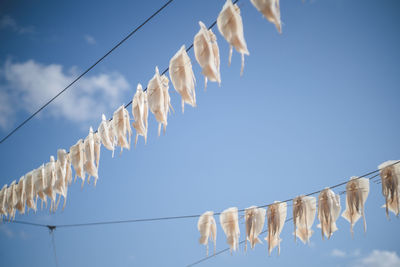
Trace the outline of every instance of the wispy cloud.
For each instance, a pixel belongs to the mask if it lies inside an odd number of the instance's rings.
[[[90,35],[84,35],[84,38],[87,43],[91,45],[95,45],[96,43],[96,41],[94,37]]]
[[[374,250],[367,256],[359,259],[355,261],[352,265],[352,267],[396,267],[400,266],[400,259],[396,252],[381,250]]]
[[[62,65],[56,64],[45,65],[32,60],[20,63],[15,63],[11,61],[7,61],[0,69],[0,79],[5,81],[0,86],[0,128],[7,130],[12,127],[15,121],[17,113],[21,111],[31,113],[35,111],[48,100],[54,96],[77,76],[76,67],[72,68],[68,71],[64,71]],[[124,76],[117,72],[113,72],[83,77],[76,85],[68,90],[59,98],[49,105],[43,114],[56,118],[60,118],[79,123],[83,123],[95,118],[100,118],[101,114],[114,108],[123,103],[122,95],[130,87]]]
[[[20,34],[30,34],[35,32],[35,28],[32,26],[22,26],[17,23],[15,19],[8,15],[4,15],[0,20],[0,29],[7,29],[11,30]]]
[[[347,256],[346,252],[338,249],[334,249],[331,251],[331,255],[332,257],[336,257],[343,258]]]

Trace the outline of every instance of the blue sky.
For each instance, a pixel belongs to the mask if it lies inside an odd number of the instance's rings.
[[[250,54],[245,60],[244,75],[240,77],[240,55],[235,52],[228,68],[228,45],[215,28],[221,55],[221,87],[210,82],[205,93],[200,67],[194,61],[193,51],[189,52],[197,81],[197,108],[186,107],[184,116],[180,107],[180,98],[170,83],[170,92],[175,113],[169,117],[166,135],[157,138],[157,122],[150,114],[148,144],[140,138],[138,147],[111,158],[111,152],[102,149],[98,186],[74,184],[70,187],[66,209],[51,215],[46,211],[16,216],[18,220],[49,224],[60,224],[196,214],[209,210],[217,212],[233,206],[244,208],[290,198],[335,184],[376,169],[379,164],[390,159],[399,159],[399,123],[400,45],[399,18],[400,4],[396,1],[329,0],[325,1],[281,1],[283,34],[279,35],[273,25],[266,21],[248,0],[240,0],[239,4],[243,19],[245,36]],[[0,7],[0,135],[4,135],[90,65],[166,1],[60,1],[2,1]],[[207,26],[216,18],[224,2],[212,0],[192,1],[175,0],[172,4],[56,101],[0,146],[1,184],[7,184],[49,160],[50,155],[55,155],[58,148],[68,148],[87,135],[90,126],[97,128],[103,112],[109,118],[115,108],[131,100],[138,82],[146,84],[153,75],[155,65],[163,70],[182,44],[191,45],[201,19]],[[56,229],[55,238],[60,266],[180,266],[189,264],[205,256],[205,248],[198,244],[197,219],[182,220],[64,229]],[[329,241],[323,241],[317,227],[309,246],[293,242],[293,223],[287,223],[282,231],[281,256],[275,249],[270,257],[265,243],[245,253],[242,248],[232,255],[225,253],[205,262],[202,266],[290,266],[296,265],[357,266],[381,266],[381,262],[400,264],[399,220],[391,214],[391,221],[386,219],[380,185],[372,183],[366,206],[367,234],[363,233],[361,221],[356,224],[354,239],[350,236],[349,225],[342,217],[337,222],[339,229]],[[46,229],[14,224],[0,225],[0,256],[4,266],[55,266],[50,237]],[[218,223],[217,250],[226,248],[225,237]],[[244,224],[241,220],[241,240],[244,236]],[[345,200],[342,195],[341,203],[344,210]]]

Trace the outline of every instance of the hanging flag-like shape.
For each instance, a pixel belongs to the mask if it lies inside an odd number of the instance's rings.
[[[2,221],[3,217],[6,217],[7,215],[6,203],[7,191],[7,185],[4,185],[0,191],[0,221]]]
[[[82,189],[84,184],[86,175],[84,169],[85,156],[84,149],[84,144],[80,138],[75,145],[71,146],[70,151],[70,156],[72,165],[75,171],[75,181],[78,176],[82,179]]]
[[[53,156],[50,156],[50,162],[46,163],[44,167],[44,179],[46,182],[46,187],[44,191],[44,192],[50,199],[51,200],[50,211],[54,212],[55,211],[56,203],[56,193],[54,189],[55,184],[56,180],[56,170],[55,161]]]
[[[313,233],[313,231],[311,228],[315,219],[316,211],[316,201],[315,197],[307,196],[297,196],[293,201],[293,215],[294,231],[295,241],[298,236],[302,242],[305,243],[309,242],[309,240]]]
[[[144,137],[145,145],[147,142],[148,120],[148,105],[147,92],[143,92],[142,85],[139,83],[137,86],[137,90],[132,101],[132,112],[134,121],[132,124],[136,131],[135,144],[135,148],[137,143],[138,139],[139,134],[140,135]]]
[[[92,127],[90,127],[89,133],[87,137],[85,138],[84,143],[85,158],[84,167],[85,172],[88,173],[88,183],[90,183],[90,177],[93,176],[95,181],[94,180],[94,184],[95,186],[98,178],[98,172],[97,168],[95,164],[95,148],[94,150],[95,145],[94,136]]]
[[[7,194],[6,204],[7,208],[7,212],[9,216],[9,220],[14,220],[16,212],[16,211],[15,207],[17,202],[16,191],[16,181],[14,180],[10,185],[7,190],[6,194]]]
[[[112,123],[106,120],[106,118],[104,114],[102,114],[102,121],[99,126],[98,129],[99,136],[101,141],[105,148],[113,152],[114,154],[115,145],[113,132],[112,127]]]
[[[284,202],[274,201],[276,202],[268,207],[267,214],[268,230],[268,234],[265,238],[268,243],[268,251],[270,255],[274,247],[278,246],[278,256],[280,253],[280,244],[281,240],[280,238],[280,234],[282,230],[286,219],[287,213],[287,204]]]
[[[361,216],[363,217],[364,227],[364,232],[366,232],[366,223],[364,211],[364,207],[369,193],[369,179],[356,177],[352,176],[346,186],[346,208],[342,215],[346,220],[350,222],[351,228],[351,233],[353,237],[353,227],[355,223],[359,220]]]
[[[200,28],[199,32],[195,35],[193,44],[194,48],[195,57],[202,69],[202,73],[205,77],[205,89],[207,86],[207,80],[215,82],[221,83],[220,72],[220,61],[219,50],[216,37],[211,29],[207,29],[203,22],[199,21]]]
[[[258,237],[262,231],[265,222],[266,210],[263,208],[259,208],[255,206],[248,207],[250,208],[245,209],[245,215],[246,235],[245,250],[247,250],[247,241],[249,241],[252,249],[253,247],[254,249],[255,244],[263,242]]]
[[[194,107],[196,106],[195,81],[195,77],[192,68],[191,60],[187,54],[184,44],[180,49],[171,59],[169,65],[169,70],[171,81],[175,89],[181,96],[182,108],[182,112],[184,112],[184,104],[186,103]]]
[[[125,109],[124,105],[122,105],[114,112],[112,121],[113,125],[114,135],[116,138],[117,145],[121,147],[121,153],[123,150],[123,148],[130,149],[130,141],[132,133],[130,125],[130,119],[129,112]]]
[[[324,234],[328,239],[332,236],[333,232],[337,231],[338,229],[336,225],[336,221],[340,215],[341,206],[340,205],[340,195],[335,194],[331,189],[327,188],[322,190],[318,197],[318,218],[320,223],[317,227],[321,228],[322,238],[324,238]]]
[[[232,52],[233,46],[241,54],[242,58],[241,75],[243,73],[244,65],[244,54],[249,55],[246,42],[244,38],[243,28],[243,24],[241,16],[239,7],[235,4],[234,6],[231,0],[227,0],[218,16],[217,21],[217,25],[219,30],[222,35],[230,45],[229,60],[229,65],[231,61]]]
[[[251,3],[255,6],[257,10],[263,14],[267,20],[275,25],[279,33],[281,33],[281,20],[280,11],[279,0],[251,0]]]
[[[158,137],[160,134],[162,124],[165,133],[167,125],[167,119],[170,107],[172,109],[170,102],[170,97],[168,92],[169,86],[169,82],[168,78],[164,75],[160,76],[159,71],[157,66],[155,69],[155,74],[148,84],[147,89],[149,107],[151,111],[154,115],[156,119],[159,124],[158,129]]]
[[[389,160],[379,165],[378,168],[380,172],[382,187],[382,193],[385,198],[385,202],[384,206],[386,210],[387,217],[389,218],[389,210],[393,212],[397,217],[400,213],[400,197],[399,193],[400,189],[400,163],[396,163],[399,162],[394,160]]]
[[[33,170],[25,175],[25,189],[26,205],[28,208],[28,213],[30,208],[31,209],[35,212],[36,212],[36,200],[35,202],[36,192],[33,177]]]
[[[15,190],[17,201],[16,205],[16,209],[20,214],[24,214],[25,212],[26,201],[25,194],[25,178],[23,175],[18,182],[18,183],[16,186],[16,190]]]
[[[230,252],[238,250],[240,231],[238,221],[238,210],[236,207],[232,207],[223,211],[220,216],[220,223],[225,234],[227,239],[227,242],[230,247]]]
[[[216,250],[216,235],[217,233],[216,222],[213,216],[215,214],[211,211],[206,211],[208,212],[203,213],[199,218],[197,226],[198,230],[200,233],[199,243],[205,245],[206,245],[207,252],[206,252],[208,257],[208,254],[209,248],[208,243],[209,239],[213,241],[214,245],[214,254]]]
[[[41,166],[33,171],[33,178],[35,191],[36,191],[35,195],[37,196],[36,201],[36,205],[37,203],[37,198],[40,198],[41,200],[41,209],[43,209],[43,204],[44,202],[47,208],[47,198],[45,192],[44,194],[45,187],[46,189],[47,182],[44,178],[44,165],[41,165]]]

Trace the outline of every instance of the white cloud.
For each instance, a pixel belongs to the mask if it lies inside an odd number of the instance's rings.
[[[331,255],[332,257],[336,257],[343,258],[347,256],[346,252],[338,249],[334,249],[331,251]]]
[[[62,65],[57,64],[43,65],[32,60],[21,63],[15,63],[8,60],[0,70],[0,78],[4,80],[4,84],[0,84],[0,127],[7,130],[14,124],[17,113],[21,111],[32,113],[54,96],[77,76],[76,68],[71,68],[69,71],[65,72]],[[74,122],[83,123],[96,118],[100,120],[102,113],[111,111],[123,103],[122,94],[130,87],[124,76],[116,72],[88,76],[84,76],[74,85],[70,88],[46,108],[39,116],[50,116],[56,118],[63,118]]]
[[[87,43],[92,45],[96,44],[96,41],[94,37],[90,35],[84,35],[84,39],[85,39]]]
[[[22,26],[17,23],[12,17],[8,15],[4,15],[0,20],[0,29],[8,29],[16,32],[20,34],[33,33],[35,32],[35,30],[33,26]]]
[[[399,267],[400,265],[400,259],[396,252],[387,251],[381,250],[374,250],[373,252],[366,257],[360,259],[354,262],[353,267]]]

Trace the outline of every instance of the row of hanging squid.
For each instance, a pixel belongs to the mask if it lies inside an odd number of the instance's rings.
[[[114,155],[114,150],[118,146],[122,149],[130,149],[132,132],[130,122],[130,115],[123,104],[115,111],[110,121],[102,114],[102,120],[96,132],[91,128],[85,140],[79,139],[75,145],[71,146],[69,154],[63,149],[57,150],[57,161],[52,155],[49,162],[28,173],[20,178],[18,182],[14,180],[9,186],[4,185],[0,192],[0,219],[8,216],[9,220],[15,219],[16,211],[23,215],[26,209],[36,212],[39,198],[41,202],[41,208],[50,201],[50,211],[56,211],[62,197],[64,200],[63,209],[66,203],[68,188],[72,182],[72,168],[75,172],[75,178],[81,178],[83,187],[86,177],[89,184],[90,178],[94,177],[94,186],[97,183],[101,144]],[[142,85],[139,83],[132,101],[133,128],[136,130],[135,147],[139,136],[143,136],[146,144],[147,138],[149,109],[154,115],[158,123],[158,136],[162,130],[166,132],[168,114],[172,108],[169,93],[169,80],[165,74],[160,75],[158,68],[156,66],[154,75],[147,84],[147,89],[143,90]],[[220,58],[216,35],[200,21],[199,23],[200,29],[194,38],[193,46],[196,60],[201,67],[205,80],[205,89],[208,81],[216,82],[221,85],[220,68]],[[170,78],[175,90],[182,96],[182,113],[185,103],[193,107],[196,107],[195,79],[190,58],[184,45],[179,50],[171,59],[169,65]],[[249,55],[243,31],[243,25],[239,7],[230,0],[227,0],[218,16],[217,25],[220,33],[230,45],[229,60],[230,65],[233,47],[242,55],[242,74],[244,65],[244,55]],[[279,0],[251,0],[254,6],[271,22],[275,24],[279,32],[281,31]]]
[[[330,188],[326,188],[319,193],[318,198],[307,195],[299,196],[293,199],[292,211],[294,228],[293,236],[295,240],[299,239],[305,244],[310,242],[310,239],[314,232],[311,228],[313,226],[316,214],[320,223],[316,226],[321,229],[322,238],[330,238],[337,229],[336,223],[341,211],[340,198],[339,194],[335,194]],[[267,210],[262,207],[252,206],[243,210],[245,223],[245,251],[249,242],[252,249],[257,244],[262,242],[259,236],[263,233],[265,218],[267,218],[267,234],[264,238],[268,244],[268,251],[270,255],[272,251],[277,246],[279,255],[281,241],[280,234],[286,221],[287,213],[287,203],[276,201],[272,204],[267,206]],[[352,176],[346,186],[346,208],[341,216],[350,223],[350,231],[353,237],[353,228],[356,223],[362,216],[363,220],[364,232],[366,232],[366,223],[364,211],[364,207],[369,193],[369,179]],[[398,216],[400,212],[399,202],[400,180],[400,161],[387,161],[378,166],[380,171],[382,186],[382,192],[385,198],[385,203],[383,206],[386,210],[387,217],[389,214],[389,210]],[[219,214],[220,224],[226,236],[226,241],[230,248],[231,253],[238,249],[240,232],[238,210],[236,207],[230,207]],[[216,239],[217,229],[216,222],[213,211],[207,211],[200,216],[197,225],[198,230],[200,233],[199,243],[205,245],[208,254],[208,243],[210,239],[214,244],[214,254],[216,247]]]

